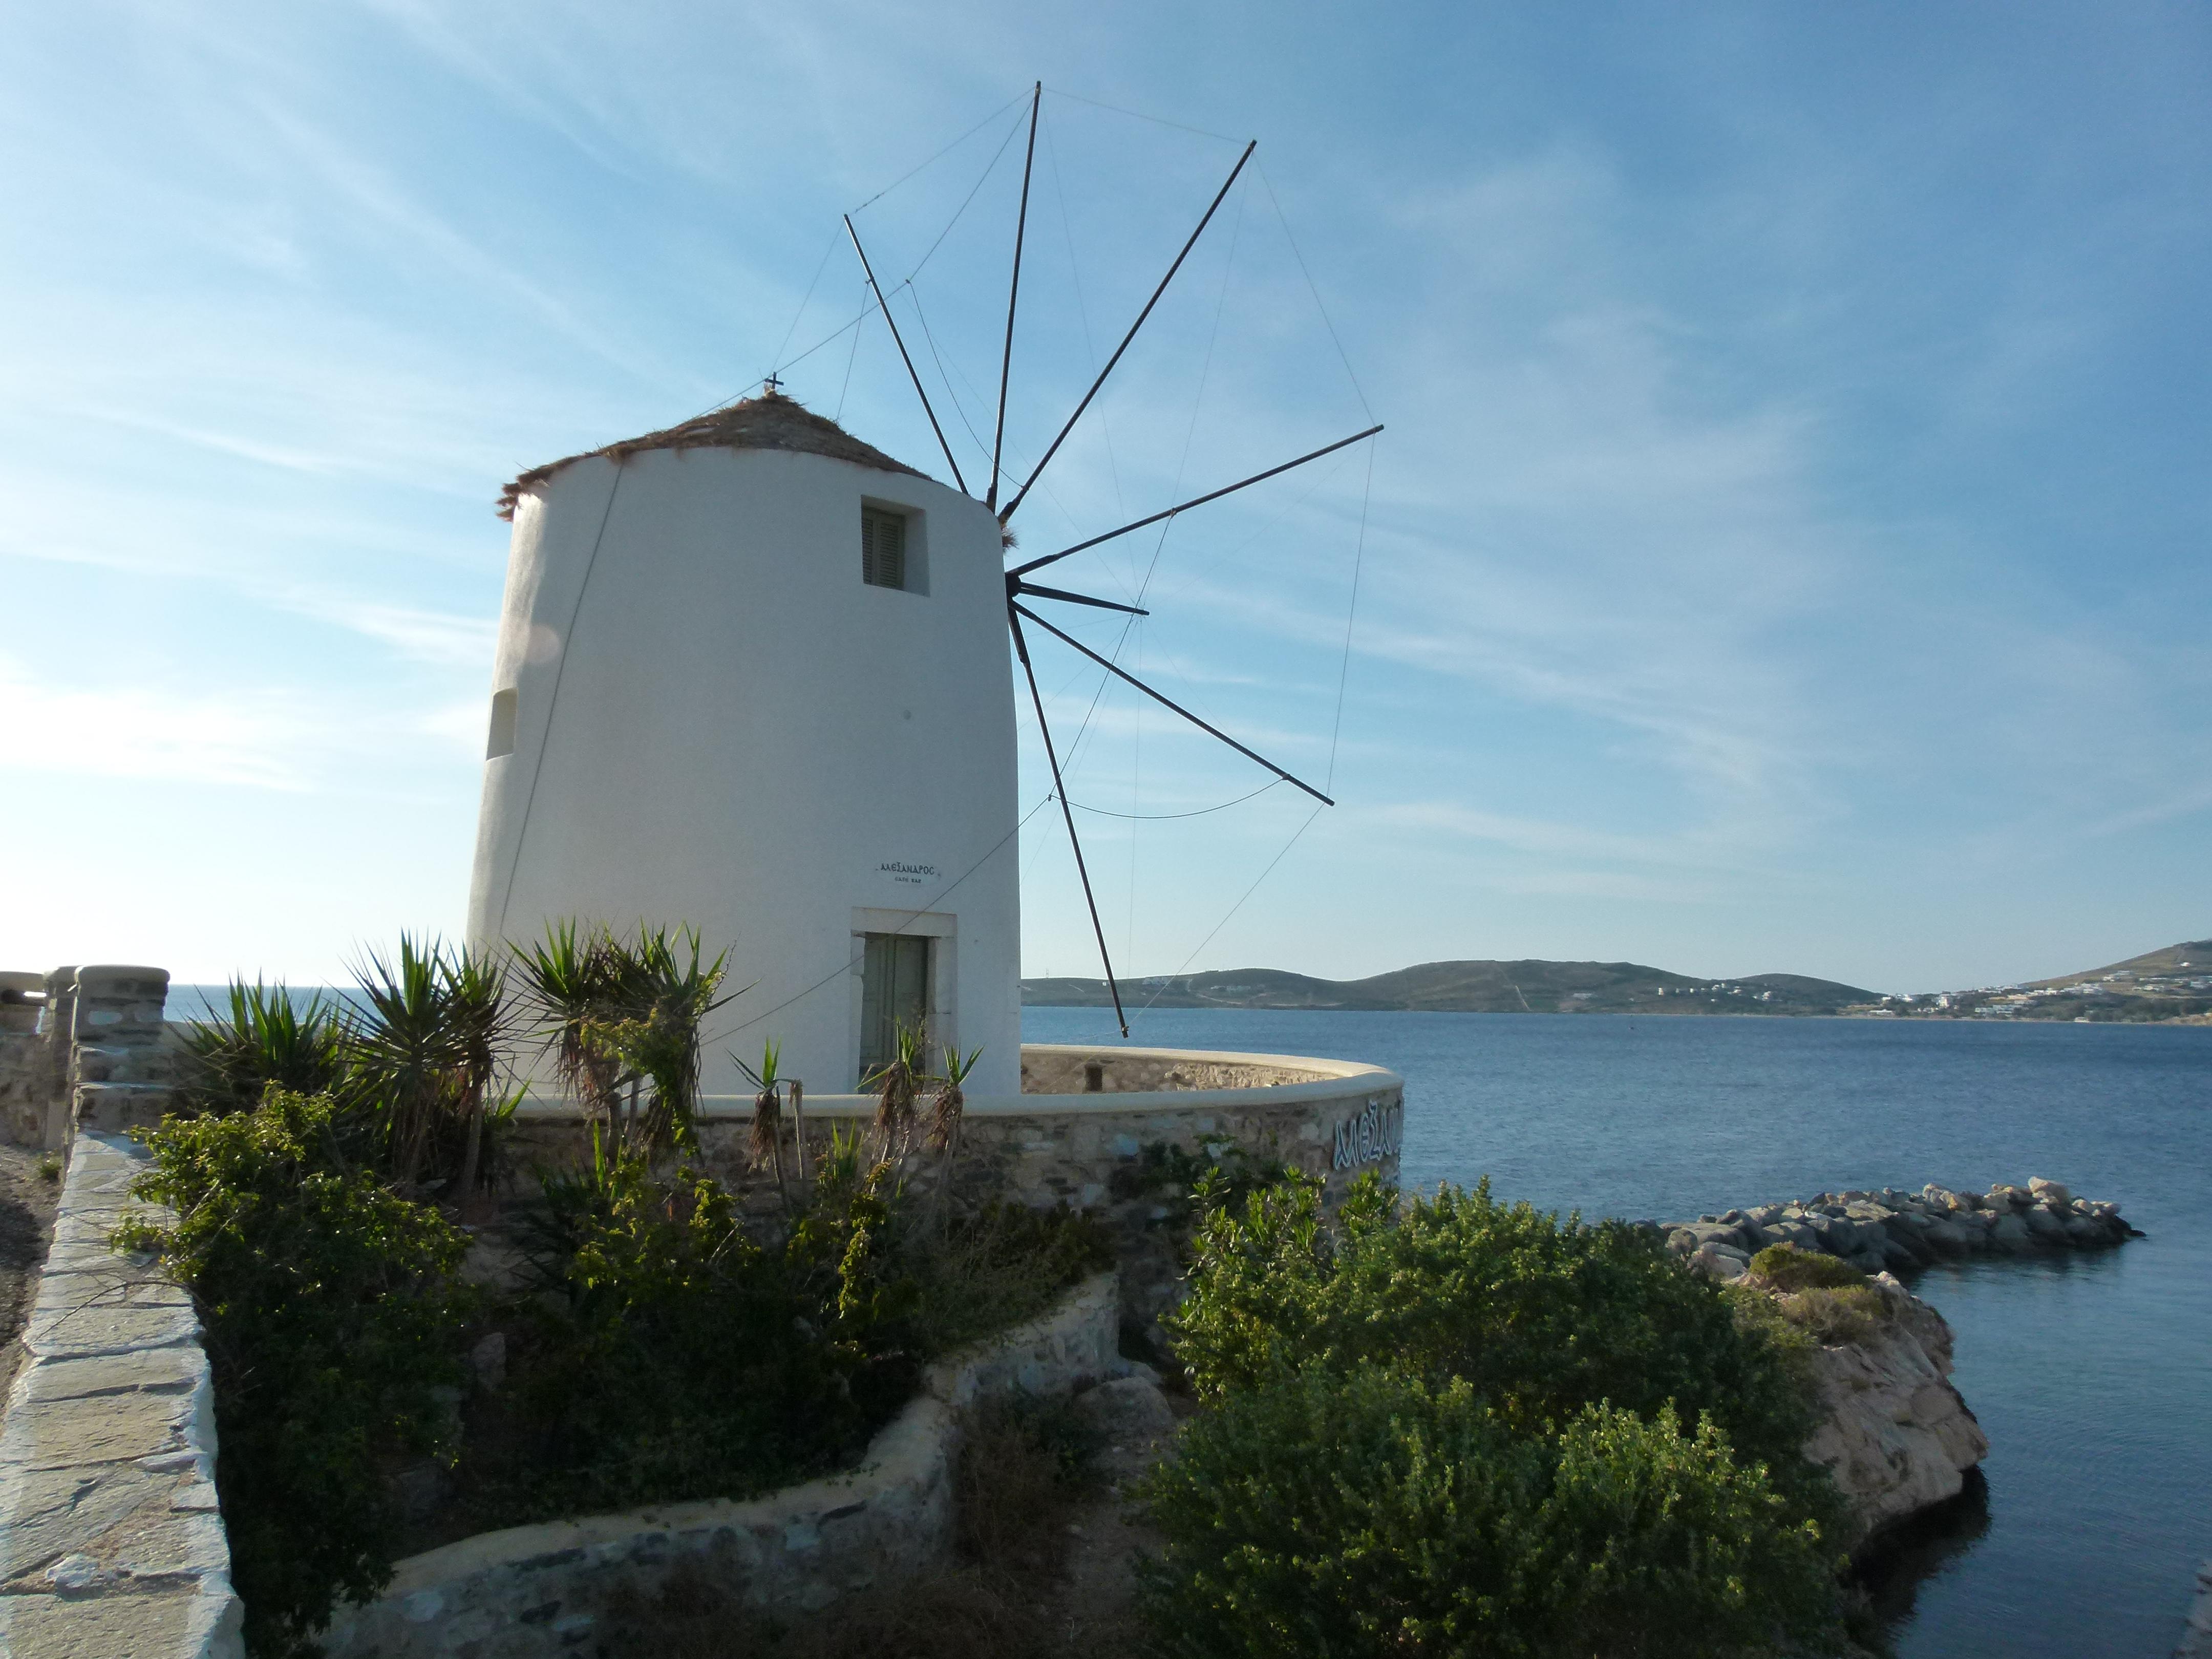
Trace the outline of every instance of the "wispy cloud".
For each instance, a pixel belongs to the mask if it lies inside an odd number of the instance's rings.
[[[0,769],[30,772],[241,786],[257,789],[297,793],[313,787],[314,769],[305,763],[318,735],[314,722],[301,716],[296,699],[275,692],[162,692],[126,686],[66,687],[40,682],[16,659],[0,653],[0,694],[9,711],[10,738],[0,757]]]

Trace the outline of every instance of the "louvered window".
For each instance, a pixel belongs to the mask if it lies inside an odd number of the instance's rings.
[[[896,589],[907,587],[906,520],[903,515],[865,506],[861,516],[862,577],[866,584]]]
[[[896,1057],[899,1030],[903,1026],[927,1032],[929,1023],[930,939],[908,935],[866,933],[862,975],[863,1005],[860,1070],[862,1081]]]

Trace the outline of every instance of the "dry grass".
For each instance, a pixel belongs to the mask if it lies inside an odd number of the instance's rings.
[[[1778,1304],[1783,1317],[1827,1346],[1863,1341],[1876,1332],[1887,1319],[1888,1310],[1879,1292],[1863,1283],[1858,1286],[1833,1289],[1815,1287],[1781,1297]]]
[[[1867,1276],[1849,1263],[1822,1253],[1802,1250],[1785,1243],[1764,1249],[1751,1259],[1749,1273],[1771,1287],[1781,1291],[1796,1291],[1815,1288],[1838,1290],[1866,1285]]]
[[[612,1598],[600,1625],[601,1651],[611,1659],[1041,1659],[1059,1650],[1045,1613],[1045,1598],[1066,1566],[1069,1518],[1084,1492],[1088,1449],[1066,1408],[1025,1403],[986,1408],[969,1418],[957,1478],[957,1565],[945,1571],[847,1598],[820,1615],[781,1620],[747,1607],[703,1565],[680,1569],[656,1596],[623,1594]]]

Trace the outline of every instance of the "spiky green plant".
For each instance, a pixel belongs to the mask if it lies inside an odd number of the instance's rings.
[[[269,984],[234,978],[228,983],[228,1014],[190,1024],[182,1038],[193,1062],[187,1075],[186,1094],[203,1110],[220,1115],[253,1109],[270,1084],[306,1094],[328,1091],[338,1079],[344,1066],[346,1017],[341,1006],[316,994],[296,1004],[282,981]]]
[[[944,1045],[944,1071],[933,1079],[935,1085],[927,1120],[927,1146],[940,1157],[935,1208],[940,1227],[946,1225],[964,1115],[964,1083],[984,1052],[980,1046],[963,1056],[955,1044]]]
[[[633,939],[621,939],[602,927],[581,931],[571,921],[549,927],[545,942],[516,952],[525,994],[539,1016],[538,1033],[554,1058],[556,1073],[593,1119],[614,1124],[623,1148],[649,1155],[670,1146],[693,1145],[702,1060],[701,1025],[707,1016],[732,999],[719,991],[726,973],[726,952],[706,961],[696,931],[641,927]]]
[[[896,1030],[893,1057],[871,1073],[862,1085],[876,1093],[878,1103],[874,1125],[880,1159],[902,1165],[917,1128],[916,1101],[927,1079],[926,1034],[919,1023],[901,1022]]]
[[[440,941],[403,934],[394,957],[372,951],[354,971],[369,1012],[357,1023],[348,1044],[349,1096],[373,1115],[382,1133],[386,1166],[401,1188],[459,1176],[453,1193],[464,1204],[473,1197],[481,1170],[483,1132],[499,1079],[500,1051],[510,1026],[501,969],[466,950],[449,951]]]
[[[611,1117],[615,1104],[617,1063],[612,1056],[598,1051],[588,1040],[589,1029],[595,1021],[604,1021],[619,1001],[621,970],[616,941],[604,927],[580,930],[573,920],[550,925],[541,943],[515,948],[514,957],[525,998],[538,1017],[538,1035],[550,1054],[558,1081],[595,1117]]]
[[[730,1057],[757,1089],[754,1103],[754,1112],[748,1138],[748,1153],[755,1170],[772,1166],[781,1204],[787,1216],[792,1204],[785,1181],[781,1148],[781,1117],[778,1071],[780,1045],[772,1038],[764,1042],[762,1060],[757,1068],[732,1054]]]

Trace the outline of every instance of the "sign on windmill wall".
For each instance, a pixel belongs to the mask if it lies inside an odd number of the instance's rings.
[[[897,888],[920,890],[933,888],[939,884],[942,876],[940,866],[931,860],[884,859],[875,866],[875,878],[880,884]]]

